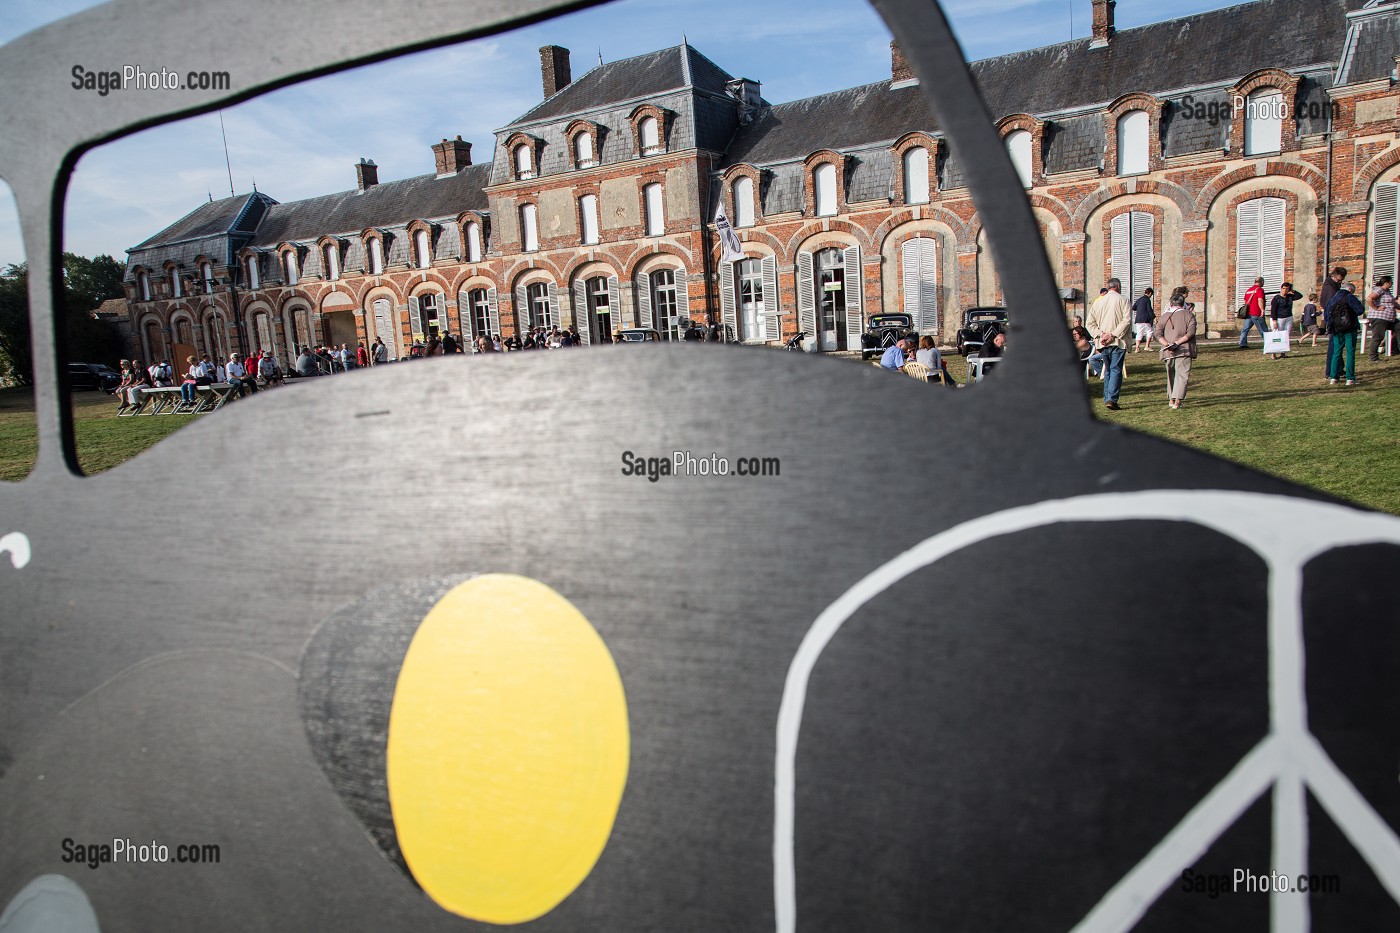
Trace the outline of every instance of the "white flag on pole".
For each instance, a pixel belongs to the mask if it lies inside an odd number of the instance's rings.
[[[721,204],[716,219],[716,225],[722,246],[721,262],[733,262],[745,259],[740,240],[730,224],[725,214],[723,204]]]

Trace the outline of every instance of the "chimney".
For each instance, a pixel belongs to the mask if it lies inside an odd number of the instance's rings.
[[[1115,0],[1093,0],[1092,12],[1093,16],[1093,37],[1088,48],[1094,49],[1107,47],[1115,31],[1114,22],[1114,14]]]
[[[439,143],[432,147],[434,153],[436,169],[436,174],[440,177],[456,174],[462,169],[471,165],[471,143],[465,142],[459,134],[455,139],[450,141],[445,138]]]
[[[377,173],[377,167],[373,160],[367,160],[362,157],[356,167],[358,189],[362,192],[378,184]]]
[[[548,98],[564,88],[571,82],[570,53],[568,49],[553,45],[540,48],[541,68],[544,98]]]
[[[907,61],[901,48],[896,40],[890,42],[892,84],[911,83],[917,83],[917,79]]]

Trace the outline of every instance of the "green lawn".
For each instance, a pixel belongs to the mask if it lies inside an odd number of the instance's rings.
[[[1098,417],[1177,441],[1378,509],[1400,515],[1400,357],[1375,364],[1358,357],[1356,388],[1328,387],[1322,375],[1324,349],[1303,346],[1276,363],[1261,355],[1256,341],[1248,352],[1232,351],[1233,340],[1204,346],[1194,367],[1186,405],[1178,412],[1167,408],[1163,366],[1154,353],[1128,353],[1128,371],[1117,413],[1102,408],[1100,382],[1089,383]],[[96,392],[75,393],[75,427],[80,462],[87,473],[99,472],[131,458],[193,420],[183,415],[116,419],[114,399]],[[31,468],[36,452],[32,391],[25,389],[0,389],[0,480],[22,479]]]
[[[1324,377],[1324,340],[1315,348],[1295,343],[1292,354],[1275,362],[1263,356],[1255,339],[1249,351],[1236,351],[1231,341],[1205,346],[1193,366],[1186,403],[1179,412],[1168,408],[1164,367],[1152,352],[1128,353],[1128,370],[1117,413],[1103,409],[1099,380],[1091,381],[1095,412],[1099,418],[1183,443],[1370,507],[1400,515],[1400,356],[1374,364],[1357,355],[1357,387],[1328,386]]]

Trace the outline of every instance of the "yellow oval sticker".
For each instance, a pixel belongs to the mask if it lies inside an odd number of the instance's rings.
[[[621,801],[629,763],[629,736],[625,694],[615,662],[597,631],[573,605],[548,586],[523,576],[495,574],[470,579],[452,589],[430,610],[412,640],[398,678],[389,721],[386,770],[394,826],[405,861],[423,890],[444,909],[470,919],[498,924],[522,923],[546,914],[564,900],[588,876],[606,844]]]

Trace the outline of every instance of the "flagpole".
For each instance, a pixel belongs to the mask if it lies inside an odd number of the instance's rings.
[[[232,176],[226,132],[222,115],[222,110],[219,110],[219,118],[227,168],[230,187],[230,197],[236,197]]]

